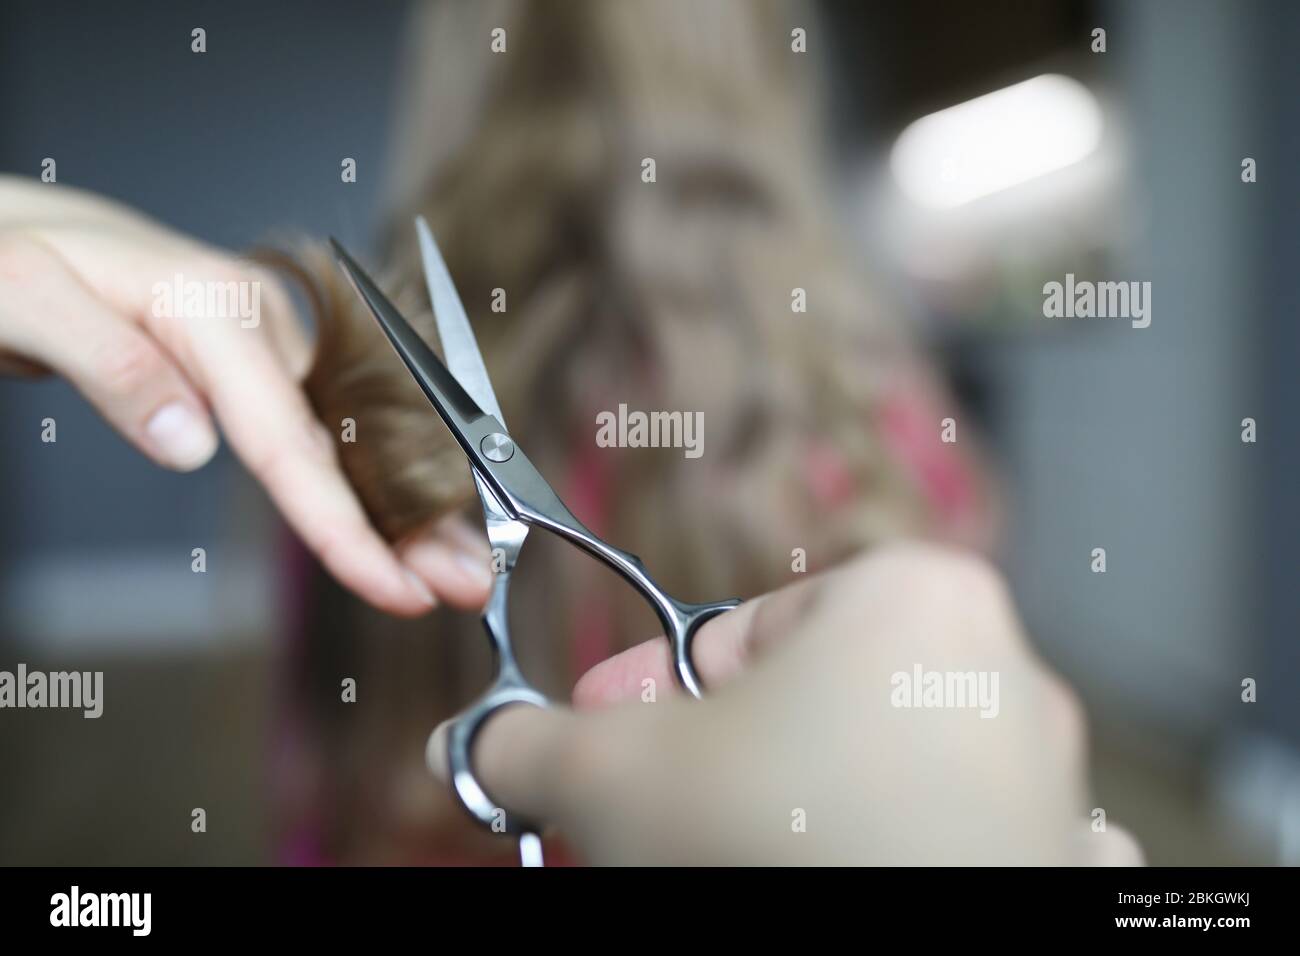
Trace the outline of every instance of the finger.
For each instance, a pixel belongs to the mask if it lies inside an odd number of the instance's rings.
[[[560,803],[573,788],[565,786],[565,768],[569,765],[562,755],[572,751],[572,738],[579,730],[578,717],[566,710],[517,705],[508,707],[492,715],[476,737],[472,759],[476,778],[492,800],[508,811],[541,820],[555,820]],[[437,726],[426,744],[426,763],[432,774],[443,783],[450,781],[447,744],[451,720]]]
[[[260,328],[243,328],[236,324],[206,323],[192,330],[195,376],[209,396],[218,419],[234,451],[266,489],[286,519],[331,574],[373,605],[400,616],[418,616],[433,607],[437,600],[421,576],[402,564],[369,522],[339,464],[332,436],[314,417],[299,387],[259,338]]]
[[[86,289],[73,273],[52,262],[47,267],[58,272],[54,280],[28,286],[10,301],[8,308],[25,312],[24,333],[16,345],[30,357],[49,366],[70,380],[119,432],[155,462],[178,471],[190,471],[206,463],[215,452],[219,441],[205,404],[187,378],[153,338],[105,306]]]
[[[453,606],[466,610],[478,610],[486,602],[492,582],[491,553],[484,535],[473,531],[460,515],[448,515],[399,543],[396,550],[403,563],[417,574],[435,594]]]
[[[236,258],[146,222],[123,235],[121,230],[97,230],[83,225],[44,227],[30,234],[55,252],[95,295],[118,312],[145,326],[168,350],[179,356],[188,355],[189,335],[195,330],[194,318],[211,325],[213,318],[184,317],[193,307],[184,303],[185,292],[176,286],[207,282],[225,287],[234,282],[241,298],[233,306],[241,313],[235,321],[260,328],[259,338],[281,361],[296,382],[306,374],[313,353],[310,339],[297,317],[285,283],[263,263]],[[175,298],[167,307],[163,304],[174,292]]]
[[[427,612],[437,601],[421,577],[400,563],[389,546],[375,532],[339,466],[332,441],[310,411],[290,369],[278,359],[277,322],[213,316],[152,316],[156,289],[179,274],[192,281],[253,282],[260,291],[260,283],[228,260],[177,238],[112,244],[109,237],[84,230],[49,230],[43,235],[101,297],[148,323],[200,392],[206,395],[236,454],[263,484],[289,523],[335,577],[373,605],[397,615],[412,616]],[[266,304],[273,310],[283,305],[274,294]]]

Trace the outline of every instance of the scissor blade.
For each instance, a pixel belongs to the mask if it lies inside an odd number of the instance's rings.
[[[372,280],[332,236],[330,241],[340,265],[354,287],[378,322],[401,359],[453,434],[473,460],[476,450],[470,451],[471,443],[466,433],[468,426],[487,415]]]
[[[504,425],[504,420],[467,316],[445,263],[425,219],[419,215],[416,225],[424,272],[444,357],[450,370],[478,405]],[[508,557],[511,566],[527,531],[526,526],[511,520],[482,479],[475,475],[491,543],[497,548],[499,536],[516,542]]]
[[[466,391],[483,410],[505,425],[502,414],[467,315],[444,260],[425,219],[421,216],[415,220],[425,277],[446,364]]]

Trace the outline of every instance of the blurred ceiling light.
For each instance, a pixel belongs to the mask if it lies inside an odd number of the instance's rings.
[[[890,162],[893,174],[904,193],[921,205],[939,209],[955,207],[1029,181],[1081,161],[1095,151],[1101,139],[1102,113],[1095,96],[1078,81],[1059,74],[1045,74],[923,117],[904,129],[892,151]]]

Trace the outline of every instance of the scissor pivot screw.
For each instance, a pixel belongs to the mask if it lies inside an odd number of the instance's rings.
[[[513,456],[515,449],[513,442],[508,436],[502,433],[492,433],[483,438],[480,445],[481,450],[485,457],[494,462],[505,462]]]

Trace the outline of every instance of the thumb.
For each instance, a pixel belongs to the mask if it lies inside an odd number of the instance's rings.
[[[539,820],[554,820],[575,789],[566,768],[571,764],[569,757],[575,750],[574,743],[581,727],[581,719],[566,709],[544,709],[526,705],[511,705],[489,716],[474,739],[471,759],[476,778],[490,798],[508,811]],[[433,775],[443,783],[450,783],[448,740],[453,719],[441,723],[432,733],[426,746],[426,762]]]

